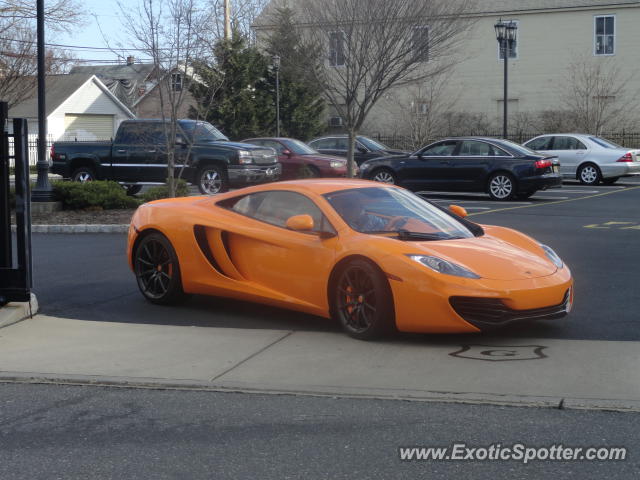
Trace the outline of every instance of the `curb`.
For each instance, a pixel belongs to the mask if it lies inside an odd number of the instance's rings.
[[[618,412],[623,413],[640,412],[640,400],[564,398],[556,397],[539,397],[524,395],[501,395],[424,391],[397,391],[387,392],[374,389],[344,389],[313,387],[306,389],[291,389],[258,385],[241,385],[230,382],[220,382],[214,383],[203,381],[149,378],[104,376],[100,375],[58,374],[0,371],[0,383],[41,384],[125,388],[136,389],[197,391],[267,395],[282,395],[295,396],[408,401],[415,402],[504,406],[524,408],[541,408],[567,410],[584,410]]]
[[[36,296],[32,292],[30,302],[12,302],[0,308],[0,328],[6,327],[14,324],[31,317],[37,313],[39,308]]]
[[[31,230],[32,233],[59,233],[66,234],[89,233],[124,233],[128,232],[129,224],[113,224],[109,225],[97,224],[79,224],[77,225],[32,225]],[[12,224],[12,232],[16,233],[16,226]]]

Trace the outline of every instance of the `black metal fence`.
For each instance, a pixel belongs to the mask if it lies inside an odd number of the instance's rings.
[[[444,135],[436,137],[420,142],[410,136],[395,134],[391,135],[379,134],[374,134],[370,136],[391,148],[409,151],[416,150],[421,147],[444,137]],[[640,148],[640,132],[630,132],[623,131],[619,132],[605,132],[597,135],[627,148]],[[511,141],[521,144],[537,136],[548,132],[539,132],[535,133],[527,132],[518,132],[520,133],[509,134],[506,138]],[[455,135],[458,136],[478,136],[494,138],[504,138],[501,132],[471,132],[464,135]]]
[[[28,137],[28,141],[27,145],[28,153],[29,165],[32,166],[36,165],[38,152],[37,150],[38,144],[38,134],[30,134]],[[62,139],[59,141],[75,141],[82,142],[105,141],[110,141],[110,138],[100,139],[90,138],[78,138],[74,137],[69,139]],[[9,155],[14,156],[13,138],[9,138]],[[47,152],[50,149],[54,141],[50,136],[47,140]],[[10,166],[14,167],[14,161],[11,157]]]

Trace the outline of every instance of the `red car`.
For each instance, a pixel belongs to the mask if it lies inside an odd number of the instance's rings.
[[[346,177],[347,173],[346,160],[339,157],[324,155],[318,152],[299,140],[288,138],[252,138],[241,141],[244,143],[273,148],[276,152],[278,156],[278,160],[282,166],[281,180],[287,180],[300,178],[321,177]]]

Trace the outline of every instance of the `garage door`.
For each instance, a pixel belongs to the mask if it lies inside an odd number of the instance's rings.
[[[114,115],[108,115],[72,114],[65,114],[65,134],[64,136],[66,140],[107,140],[113,137],[114,129]]]

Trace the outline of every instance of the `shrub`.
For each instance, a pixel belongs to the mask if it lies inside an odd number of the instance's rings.
[[[167,185],[153,187],[141,194],[141,198],[143,202],[148,202],[165,198],[169,198],[169,190]],[[186,181],[182,179],[176,179],[176,197],[184,197],[189,195],[189,189]]]
[[[80,209],[116,209],[135,208],[140,204],[137,199],[128,196],[122,186],[115,182],[109,181],[93,181],[84,183],[74,182],[54,182],[53,187],[55,194],[63,203],[63,208],[75,210]]]

